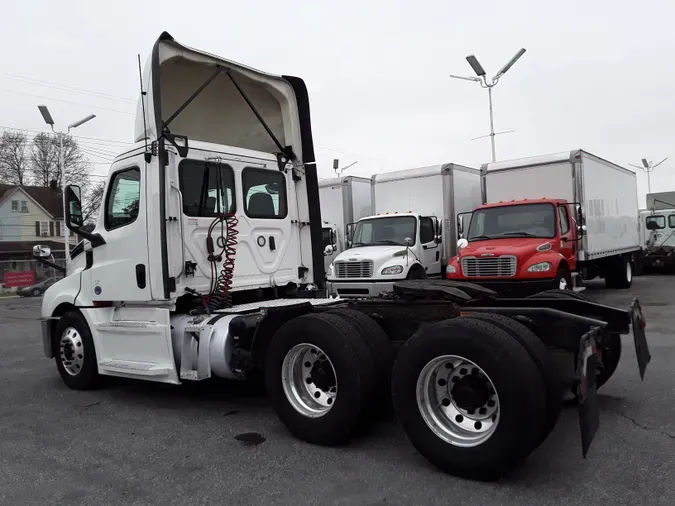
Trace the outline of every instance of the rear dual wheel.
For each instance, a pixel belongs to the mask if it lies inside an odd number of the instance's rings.
[[[395,363],[392,378],[392,392],[394,407],[398,418],[413,446],[434,465],[451,474],[478,480],[494,480],[500,478],[524,459],[540,442],[546,421],[546,400],[545,381],[528,351],[509,333],[491,322],[475,318],[456,318],[434,324],[419,331],[404,344]]]
[[[353,311],[338,310],[327,313],[305,315],[287,322],[276,333],[266,354],[265,379],[268,394],[276,412],[289,431],[296,437],[309,443],[330,446],[346,443],[357,430],[361,429],[373,419],[373,409],[382,395],[382,385],[388,382],[393,354],[390,342],[380,327],[369,317]]]

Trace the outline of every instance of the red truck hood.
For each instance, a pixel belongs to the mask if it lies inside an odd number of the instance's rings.
[[[479,256],[483,255],[488,256],[492,255],[497,256],[507,254],[518,256],[529,253],[534,253],[537,247],[542,244],[553,241],[542,238],[506,238],[504,239],[496,239],[470,242],[467,246],[460,251],[460,256]]]

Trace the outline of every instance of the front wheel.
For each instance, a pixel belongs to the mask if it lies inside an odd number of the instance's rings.
[[[63,381],[69,388],[77,390],[86,390],[96,388],[100,382],[95,349],[92,337],[87,322],[79,312],[69,312],[62,316],[57,324],[54,336],[54,355],[57,367]]]
[[[572,290],[572,282],[570,270],[565,267],[561,266],[558,270],[556,277],[556,287],[561,290]]]
[[[39,289],[36,289],[32,290],[31,294],[33,297],[37,297],[41,295],[41,293]]]

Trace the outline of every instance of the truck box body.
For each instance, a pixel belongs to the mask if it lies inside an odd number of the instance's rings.
[[[581,150],[574,151],[486,164],[482,167],[483,179],[483,202],[488,203],[525,199],[538,199],[543,198],[564,199],[571,203],[580,204],[583,210],[587,231],[579,242],[578,260],[590,261],[641,249],[638,227],[638,202],[636,176],[634,172]]]
[[[319,193],[322,221],[337,225],[341,241],[345,240],[347,227],[360,219],[373,213],[371,198],[371,180],[368,178],[352,176],[328,179],[319,181]]]
[[[414,212],[423,215],[437,217],[441,224],[443,252],[442,259],[445,266],[448,258],[455,254],[457,237],[457,214],[471,211],[481,203],[480,178],[480,170],[452,163],[373,175],[372,180],[373,206],[377,214]]]

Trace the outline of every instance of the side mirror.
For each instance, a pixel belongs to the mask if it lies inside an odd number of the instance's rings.
[[[66,187],[66,201],[65,218],[68,228],[72,230],[76,230],[82,227],[83,223],[83,217],[81,207],[81,190],[79,186],[75,185],[70,185]]]
[[[408,237],[407,236],[404,240],[404,245],[408,247],[412,246],[413,245],[413,241],[412,238]]]
[[[327,245],[324,250],[324,253],[323,251],[324,256],[329,256],[333,254],[334,252],[335,251],[333,246],[331,245]]]
[[[50,257],[51,255],[51,250],[49,246],[37,245],[35,245],[32,250],[32,253],[35,258],[41,258]]]
[[[460,238],[457,242],[457,247],[458,251],[464,248],[468,245],[468,240],[464,238]]]
[[[434,242],[437,244],[441,244],[442,240],[442,236],[441,235],[437,235],[434,239]]]
[[[581,236],[585,235],[587,231],[587,229],[586,225],[580,225],[579,227],[578,225],[577,232],[579,236]]]

